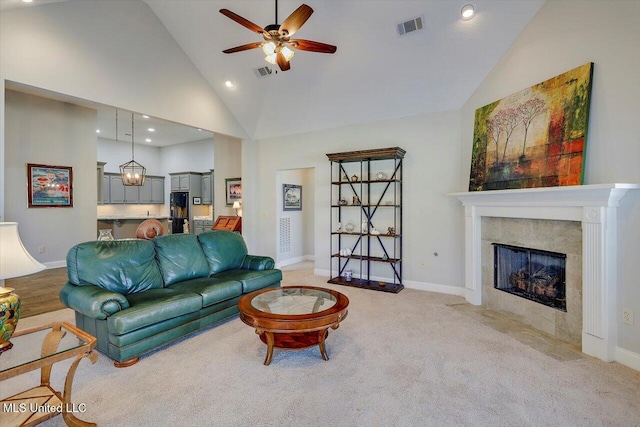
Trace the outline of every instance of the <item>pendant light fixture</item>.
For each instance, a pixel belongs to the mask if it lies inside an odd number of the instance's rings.
[[[124,164],[120,165],[120,171],[123,185],[128,186],[140,186],[144,185],[146,174],[146,168],[135,161],[134,152],[134,113],[132,113],[132,127],[131,132],[132,154],[132,160]],[[118,123],[118,113],[116,109],[116,139],[117,141]]]

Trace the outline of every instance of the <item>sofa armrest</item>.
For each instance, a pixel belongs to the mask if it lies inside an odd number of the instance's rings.
[[[68,307],[89,317],[102,320],[115,313],[129,307],[128,300],[121,294],[106,290],[97,286],[89,285],[77,286],[67,282],[62,288],[60,292],[60,300]]]
[[[270,257],[250,255],[246,255],[243,261],[241,268],[251,270],[262,270],[273,269],[275,264],[274,260]]]

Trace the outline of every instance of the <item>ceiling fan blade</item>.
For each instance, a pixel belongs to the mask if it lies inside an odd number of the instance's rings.
[[[280,26],[279,32],[286,36],[290,36],[300,29],[301,26],[306,22],[313,12],[312,8],[305,4],[303,4],[295,10]]]
[[[337,48],[336,46],[314,41],[299,39],[290,40],[290,45],[294,48],[300,50],[322,53],[332,54],[336,52]]]
[[[220,12],[221,13],[236,22],[252,31],[262,35],[267,32],[261,27],[227,9],[221,9]]]
[[[284,55],[280,52],[278,52],[276,57],[277,63],[280,68],[282,71],[286,71],[290,69],[290,63],[285,59]]]
[[[264,42],[254,42],[256,43],[251,43],[223,50],[223,53],[229,54],[232,53],[248,50],[261,47],[263,43]]]

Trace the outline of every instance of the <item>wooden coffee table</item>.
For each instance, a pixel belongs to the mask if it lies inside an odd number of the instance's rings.
[[[96,424],[80,420],[73,414],[85,412],[86,404],[73,404],[71,400],[72,385],[76,370],[81,360],[86,357],[94,364],[99,357],[94,349],[96,345],[96,338],[66,322],[53,322],[53,323],[17,331],[10,340],[14,345],[12,349],[4,352],[0,358],[0,381],[14,377],[41,368],[41,384],[38,386],[0,401],[1,411],[0,425],[23,426],[32,426],[61,413],[66,424],[70,426],[95,426]],[[66,377],[63,394],[54,390],[50,383],[50,376],[53,364],[69,359],[74,359]]]
[[[347,297],[339,292],[333,290],[316,287],[304,286],[292,286],[286,287],[264,289],[250,293],[241,298],[238,304],[242,321],[248,325],[254,327],[256,333],[267,346],[267,352],[264,365],[270,365],[274,348],[285,349],[303,349],[318,345],[323,360],[328,360],[325,344],[329,328],[336,330],[340,322],[347,317],[349,301]]]

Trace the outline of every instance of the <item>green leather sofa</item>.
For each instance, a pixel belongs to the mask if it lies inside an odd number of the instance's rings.
[[[242,295],[263,288],[280,286],[282,274],[274,265],[273,258],[249,255],[243,237],[237,233],[226,231],[208,231],[198,235],[190,234],[177,234],[162,236],[150,240],[91,241],[75,245],[67,255],[68,282],[61,288],[60,299],[65,305],[75,311],[76,326],[96,337],[98,350],[115,360],[114,364],[119,367],[132,365],[138,361],[140,355],[192,332],[199,330],[238,313],[237,303]]]

